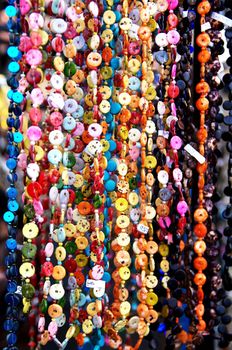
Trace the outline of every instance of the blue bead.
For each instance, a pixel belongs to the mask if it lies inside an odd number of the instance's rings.
[[[86,301],[86,296],[82,293],[80,293],[80,297],[78,302],[78,306],[81,307],[85,305]]]
[[[8,319],[4,321],[4,325],[2,326],[4,326],[4,330],[7,331],[11,331],[13,328],[13,320],[12,319]]]
[[[15,46],[11,46],[7,49],[7,53],[10,58],[16,58],[18,57],[20,53],[17,47]]]
[[[111,105],[110,113],[111,112],[113,114],[118,114],[120,112],[121,108],[121,104],[116,102],[112,102]]]
[[[15,262],[16,264],[17,257],[15,253],[10,253],[12,254],[7,255],[4,260],[5,261],[5,265],[8,266],[10,266],[14,264]]]
[[[12,212],[8,211],[6,211],[3,216],[3,220],[7,223],[9,223],[13,221],[15,216],[14,215]]]
[[[20,65],[16,62],[10,62],[8,66],[8,70],[12,73],[16,73],[19,72],[20,68]]]
[[[103,335],[101,335],[99,339],[98,345],[101,347],[103,347],[105,343],[105,340]]]
[[[103,180],[106,181],[110,178],[110,174],[106,171],[104,172],[104,176]],[[108,159],[107,156],[106,158]]]
[[[106,272],[104,272],[104,274],[102,278],[102,280],[106,282],[106,283],[110,282],[111,278],[111,277],[110,273]]]
[[[106,181],[105,185],[105,189],[109,192],[110,192],[114,191],[116,187],[116,183],[112,180],[107,180],[109,181]]]
[[[17,246],[17,241],[14,239],[10,238],[6,240],[6,245],[9,250],[15,250]]]
[[[108,151],[106,151],[104,155],[108,161],[112,156],[111,153]]]
[[[16,168],[17,164],[16,160],[14,158],[10,158],[6,161],[6,165],[10,170],[14,170]]]
[[[7,291],[11,293],[12,293],[16,292],[17,288],[17,283],[14,281],[8,281],[7,287]]]
[[[19,205],[17,201],[15,200],[11,200],[10,202],[9,200],[7,207],[8,205],[8,210],[13,211],[11,212],[15,212],[19,209]]]
[[[111,158],[108,162],[107,169],[108,171],[112,172],[116,170],[117,169],[117,165],[116,162],[112,159]]]
[[[106,198],[106,202],[105,202],[107,207],[109,208],[110,206],[111,208],[112,202],[111,198],[107,197],[109,198]]]
[[[117,11],[114,11],[115,16],[116,14],[116,22],[119,22],[122,17],[121,13],[120,12],[116,10]]]
[[[21,143],[23,141],[23,137],[22,133],[18,132],[15,132],[13,135],[14,142],[19,143]]]
[[[24,98],[22,93],[18,91],[16,92],[14,92],[12,98],[15,103],[20,104],[22,103],[23,99]]]
[[[112,152],[116,150],[117,146],[116,142],[114,140],[110,140],[109,142],[110,146],[109,151]]]
[[[7,342],[9,346],[10,344],[10,346],[15,344],[17,340],[17,337],[15,333],[11,333],[7,335]]]
[[[7,94],[8,99],[12,100],[13,95],[13,91],[11,90],[9,90]]]
[[[5,295],[5,299],[6,303],[11,305],[12,306],[16,306],[20,303],[20,299],[21,299],[19,295],[15,293],[14,294],[12,293],[8,293]]]
[[[104,233],[107,235],[109,235],[110,231],[110,228],[107,224],[104,228]]]
[[[159,333],[163,333],[166,329],[166,327],[164,323],[160,323],[157,330]]]
[[[84,350],[93,350],[93,346],[91,342],[86,338],[85,339],[86,341],[85,342],[81,348]]]
[[[105,113],[106,118],[106,122],[109,123],[113,120],[113,115],[111,113],[107,113],[106,115]]]

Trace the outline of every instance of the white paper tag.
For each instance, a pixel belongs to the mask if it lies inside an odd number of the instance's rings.
[[[201,32],[203,32],[211,28],[211,26],[210,22],[207,22],[201,25]]]
[[[215,20],[219,21],[224,24],[228,26],[232,27],[232,20],[223,15],[220,14],[215,12],[212,12],[211,14],[211,18],[215,19]]]
[[[149,227],[140,223],[137,225],[137,230],[144,234],[147,234],[149,230]]]
[[[188,11],[183,11],[182,16],[184,18],[188,16]]]
[[[105,288],[105,281],[99,280],[87,279],[86,283],[86,287],[88,288],[92,288],[96,287],[101,288]]]
[[[203,164],[205,161],[205,157],[203,156],[189,144],[188,144],[183,148],[192,156],[201,164]]]
[[[167,139],[169,138],[169,132],[164,130],[159,130],[158,133],[159,136],[162,136]]]

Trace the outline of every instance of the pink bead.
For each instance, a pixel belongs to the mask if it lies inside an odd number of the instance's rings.
[[[184,201],[180,201],[177,205],[177,209],[178,213],[182,216],[186,215],[185,214],[188,210],[188,206],[186,202]]]
[[[35,199],[33,200],[33,204],[36,214],[39,215],[43,215],[44,211],[43,206],[41,202]]]
[[[42,130],[37,126],[32,126],[28,128],[27,132],[27,136],[29,140],[34,142],[40,140],[42,136]]]
[[[31,7],[30,1],[24,0],[20,0],[20,11],[22,16],[24,16],[30,11]]]
[[[171,72],[171,75],[172,79],[175,79],[176,75],[176,64],[173,64]]]
[[[137,159],[138,159],[140,152],[138,148],[137,147],[133,147],[133,148],[129,150],[129,153],[132,160],[135,161]]]
[[[91,272],[93,279],[98,280],[100,280],[102,277],[104,273],[104,270],[102,266],[100,265],[96,265],[92,268]]]
[[[172,114],[175,118],[176,117],[177,111],[176,112],[176,107],[175,103],[171,103],[171,108]]]
[[[57,128],[58,127],[62,125],[63,121],[63,115],[59,112],[53,112],[53,114],[52,112],[50,116],[49,120],[50,118],[50,123],[55,127]]]
[[[44,97],[42,92],[40,88],[34,88],[31,92],[31,97],[33,104],[38,105],[38,106],[42,104],[44,100]]]
[[[28,52],[33,47],[30,37],[26,36],[27,35],[22,35],[20,39],[20,42],[19,47],[20,51],[24,52]]]
[[[25,170],[27,166],[27,155],[25,153],[21,153],[20,155],[19,153],[18,160],[18,166],[21,170]]]
[[[52,46],[53,50],[59,53],[62,52],[65,46],[65,44],[62,38],[58,37],[57,37],[53,39],[52,42]]]
[[[166,216],[167,217],[161,217],[158,219],[158,223],[159,225],[162,229],[166,229],[171,225],[171,221],[170,217]]]
[[[173,45],[175,45],[179,42],[180,38],[180,37],[179,33],[175,30],[170,30],[167,34],[167,38],[169,43]]]
[[[66,216],[67,214],[67,219],[68,221],[72,221],[73,213],[73,211],[71,207],[67,209],[67,213]]]
[[[179,136],[173,136],[170,141],[170,144],[173,149],[178,150],[180,149],[182,145],[182,141]]]
[[[170,10],[174,10],[178,5],[178,0],[168,0],[168,9]]]
[[[141,275],[136,275],[136,282],[138,287],[141,287],[142,286]]]
[[[93,137],[95,138],[96,137],[100,136],[102,132],[102,128],[100,124],[96,123],[92,123],[94,124],[89,125],[88,130],[89,134]]]
[[[79,122],[77,122],[76,125],[76,129],[74,129],[74,131],[72,133],[73,136],[80,136],[82,135],[84,131],[84,127],[83,123]]]
[[[58,330],[58,326],[56,322],[55,321],[51,321],[48,326],[48,331],[50,335],[51,336],[57,335],[56,334]]]
[[[30,49],[26,54],[26,62],[31,66],[37,66],[42,63],[42,59],[43,59],[41,51],[37,49]]]
[[[42,332],[40,333],[44,332],[45,322],[45,317],[41,316],[39,318],[38,324],[38,328],[39,332]]]
[[[45,247],[45,251],[46,257],[50,258],[52,255],[54,251],[54,247],[53,243],[49,242],[48,242]]]

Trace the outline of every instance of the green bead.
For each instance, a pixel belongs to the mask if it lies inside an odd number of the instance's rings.
[[[93,204],[94,208],[99,208],[102,204],[102,199],[100,195],[95,195],[93,199]]]
[[[136,189],[138,187],[136,178],[130,178],[129,181],[129,188],[132,190]]]
[[[42,57],[43,63],[46,63],[48,60],[48,53],[44,50],[40,51],[42,52]]]
[[[75,242],[69,241],[65,244],[65,248],[67,252],[67,253],[72,255],[76,252],[77,248],[77,246]]]
[[[34,208],[32,204],[29,204],[24,207],[24,212],[27,218],[31,220],[32,219],[35,217],[35,212]]]
[[[31,243],[24,243],[23,247],[22,248],[22,255],[26,258],[33,259],[35,257],[37,249],[36,245],[35,245]]]
[[[79,191],[77,191],[76,190],[75,195],[76,193],[75,204],[79,204],[83,199],[83,194]]]
[[[23,297],[25,297],[27,299],[32,299],[35,293],[35,289],[32,284],[24,284],[22,287],[22,293]]]
[[[65,64],[64,71],[64,75],[67,77],[71,77],[76,73],[77,69],[77,68],[74,62],[66,62]]]
[[[63,308],[64,308],[66,301],[65,297],[61,297],[63,298],[59,299],[57,303]]]
[[[62,189],[63,187],[63,183],[61,177],[58,181],[57,185],[56,185],[58,189]]]
[[[76,159],[73,153],[71,152],[65,152],[63,156],[63,162],[64,166],[66,166],[68,168],[72,168],[76,163]]]
[[[39,308],[40,308],[41,313],[45,314],[46,313],[48,308],[48,304],[47,299],[43,299],[40,304]]]

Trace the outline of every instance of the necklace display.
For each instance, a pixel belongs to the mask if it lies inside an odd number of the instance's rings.
[[[220,271],[222,263],[218,261],[221,238],[215,219],[217,177],[216,162],[221,155],[216,146],[219,139],[220,105],[228,109],[230,101],[224,102],[218,91],[223,86],[217,76],[220,71],[219,59],[223,51],[220,20],[226,22],[216,12],[227,6],[209,1],[146,0],[139,2],[127,0],[56,0],[46,1],[10,0],[5,12],[9,18],[10,45],[7,52],[10,59],[8,84],[10,88],[8,95],[10,101],[7,134],[8,203],[3,219],[8,224],[7,255],[5,260],[8,283],[5,301],[8,306],[4,326],[7,343],[5,350],[16,350],[19,307],[28,318],[30,327],[28,345],[30,349],[46,349],[49,344],[63,350],[77,347],[84,350],[97,350],[109,348],[124,350],[141,349],[148,339],[151,349],[158,349],[159,333],[165,334],[167,350],[181,345],[193,350],[209,334],[215,336],[216,314],[222,318],[218,329],[221,344],[229,344],[230,335],[224,326],[230,320],[224,316],[224,308],[230,305],[224,289]],[[23,245],[18,244],[18,209],[21,204],[24,212],[22,233]],[[22,200],[17,199],[17,170],[23,174]],[[228,237],[224,256],[227,270],[230,265],[230,241]],[[230,221],[229,207],[221,214]],[[224,124],[231,125],[229,117],[224,117]],[[225,135],[230,150],[230,140],[228,131]],[[230,237],[229,229],[225,228],[224,235]],[[199,120],[194,115],[194,110],[199,111]],[[223,79],[230,84],[230,76]],[[21,262],[18,266],[17,253]],[[231,194],[228,185],[226,193]]]

